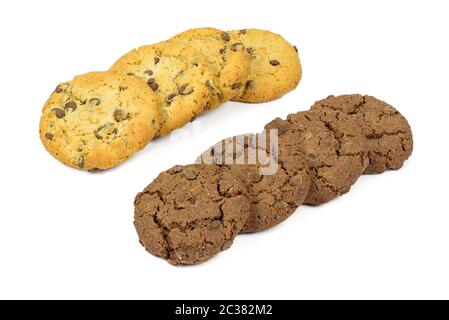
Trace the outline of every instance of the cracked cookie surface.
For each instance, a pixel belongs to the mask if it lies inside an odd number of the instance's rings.
[[[198,165],[176,166],[161,174],[135,198],[135,225],[140,241],[147,251],[154,255],[162,258],[173,264],[196,264],[207,260],[220,252],[229,248],[235,237],[241,230],[249,214],[250,205],[246,187],[243,182],[230,173],[229,168],[213,165]]]
[[[300,154],[287,153],[278,148],[276,139],[272,141],[269,133],[265,132],[257,135],[250,134],[232,137],[222,140],[204,152],[196,162],[223,164],[229,167],[231,172],[242,180],[248,187],[249,196],[251,201],[251,212],[241,232],[256,232],[265,230],[278,224],[287,219],[304,201],[309,191],[310,183],[309,171],[305,162]]]
[[[256,29],[242,29],[228,32],[231,36],[237,38],[251,55],[250,74],[247,82],[244,86],[243,91],[239,96],[232,98],[235,101],[255,103],[271,101],[279,98],[290,91],[296,88],[300,81],[302,76],[302,71],[299,56],[296,48],[290,44],[280,35],[268,31]]]
[[[315,102],[311,109],[325,109],[338,110],[343,112],[354,118],[362,129],[367,141],[369,164],[365,171],[367,174],[381,173],[387,170],[393,170],[400,169],[405,161],[409,158],[413,150],[413,138],[410,126],[405,118],[397,110],[387,103],[371,96],[355,94],[350,95],[330,96],[328,98]]]
[[[287,120],[276,119],[265,126],[266,130],[275,128],[279,130],[279,147],[284,153],[302,154],[307,162],[311,175],[311,186],[307,197],[303,203],[314,205],[322,204],[348,192],[352,186],[363,173],[368,164],[366,141],[361,129],[355,122],[342,112],[330,110],[317,110],[313,111],[301,112],[288,115]]]
[[[231,99],[241,92],[247,82],[250,71],[250,63],[251,57],[244,46],[237,37],[221,30],[213,28],[198,28],[191,29],[174,36],[171,40],[176,41],[180,41],[195,48],[205,55],[218,79],[218,87],[215,94],[220,97],[212,102],[213,108]]]
[[[161,127],[159,135],[163,136],[195,119],[199,115],[212,108],[211,101],[215,101],[213,96],[218,80],[209,67],[207,59],[197,50],[183,43],[171,41],[167,41],[142,47],[130,51],[117,61],[110,69],[143,80],[155,93],[161,104]]]
[[[39,130],[41,140],[47,151],[64,164],[78,169],[94,171],[107,169],[116,166],[144,147],[154,136],[159,129],[160,121],[160,108],[158,100],[152,91],[139,80],[111,72],[94,72],[83,75],[77,76],[71,81],[59,85],[43,107]]]

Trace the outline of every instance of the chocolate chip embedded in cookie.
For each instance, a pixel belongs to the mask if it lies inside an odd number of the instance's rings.
[[[92,171],[103,170],[116,166],[144,147],[155,135],[159,129],[160,121],[160,106],[154,93],[143,83],[137,79],[111,72],[94,72],[75,77],[72,81],[60,84],[50,97],[43,108],[40,123],[40,138],[46,149],[57,159],[65,164],[75,168]]]
[[[209,63],[203,54],[189,45],[174,41],[167,41],[132,50],[117,61],[111,68],[112,70],[138,78],[144,81],[151,90],[155,92],[162,106],[161,120],[162,124],[159,135],[163,136],[178,128],[182,127],[196,117],[212,108],[210,101],[215,91],[210,88],[217,88],[218,79],[209,67]]]
[[[394,108],[385,102],[370,96],[354,94],[352,95],[331,96],[327,98],[316,102],[311,109],[325,109],[338,110],[347,114],[356,120],[362,129],[368,143],[369,164],[364,173],[381,173],[387,170],[392,170],[401,168],[405,160],[407,160],[413,151],[413,138],[411,129],[406,119]]]
[[[221,93],[221,96],[211,101],[211,105],[215,107],[232,98],[241,93],[250,73],[250,64],[251,56],[246,50],[244,45],[240,42],[239,38],[234,36],[229,33],[213,28],[199,28],[195,29],[191,29],[174,36],[171,40],[185,43],[195,48],[205,55],[218,78],[217,88],[213,88],[216,94]]]
[[[140,241],[149,253],[164,259],[173,264],[197,264],[209,259],[218,253],[229,248],[235,237],[241,230],[249,214],[250,204],[247,194],[247,189],[243,182],[230,173],[229,168],[213,165],[189,165],[185,166],[176,166],[169,170],[160,174],[144,191],[136,196],[135,203],[135,225]]]
[[[245,135],[224,139],[204,152],[199,161],[206,163],[215,163],[227,165],[233,174],[240,178],[248,187],[251,200],[251,212],[241,232],[255,232],[264,230],[279,224],[290,216],[300,206],[309,192],[310,182],[309,172],[305,162],[300,154],[286,153],[282,148],[278,150],[277,137],[277,132],[272,135],[268,131],[257,135]]]
[[[302,154],[307,162],[310,169],[312,183],[308,196],[303,203],[314,205],[318,205],[333,199],[338,196],[347,193],[368,165],[366,141],[361,129],[352,119],[342,112],[327,110],[317,110],[315,111],[301,112],[289,115],[287,120],[277,119],[266,125],[266,129],[280,128],[279,147],[285,154]]]
[[[247,51],[252,57],[250,65],[250,74],[241,94],[233,99],[235,101],[248,102],[253,103],[271,101],[280,97],[297,87],[302,75],[302,71],[297,49],[286,41],[282,36],[268,31],[255,29],[249,29],[245,30],[237,30],[229,32],[229,34],[243,44]]]

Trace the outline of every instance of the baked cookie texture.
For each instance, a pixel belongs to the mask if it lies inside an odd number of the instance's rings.
[[[318,205],[329,201],[348,192],[352,186],[363,173],[368,165],[368,160],[366,140],[361,128],[349,117],[344,112],[329,110],[316,110],[291,114],[284,120],[277,118],[265,126],[266,129],[279,129],[279,148],[288,154],[302,154],[306,160],[310,170],[312,183],[304,204]]]
[[[242,92],[250,74],[250,66],[251,56],[248,52],[243,44],[238,37],[227,32],[213,28],[198,28],[185,31],[173,37],[171,41],[179,41],[193,47],[201,52],[207,59],[211,68],[218,79],[216,93],[220,98],[210,103],[215,107],[231,99]]]
[[[260,134],[254,135],[245,135],[228,138],[219,142],[204,152],[197,162],[222,164],[229,167],[231,173],[239,178],[247,185],[251,203],[250,214],[241,232],[245,233],[262,231],[272,227],[284,221],[302,204],[309,192],[310,183],[309,170],[301,155],[285,152],[283,148],[278,149],[276,141],[270,141],[270,134],[264,131]]]
[[[208,62],[204,55],[192,47],[180,42],[166,41],[157,44],[146,46],[131,50],[121,58],[112,66],[111,70],[143,80],[151,90],[155,92],[161,104],[161,128],[158,135],[163,136],[193,120],[199,115],[214,107],[218,100],[216,92],[218,85],[218,79],[208,66]]]
[[[230,31],[229,34],[243,44],[252,57],[250,66],[251,70],[247,83],[245,85],[241,94],[232,99],[235,101],[255,103],[271,101],[276,99],[296,88],[300,81],[302,76],[302,70],[298,53],[296,48],[286,41],[282,36],[269,31],[254,29],[244,29],[240,30]]]
[[[413,136],[410,126],[405,118],[393,107],[387,103],[371,96],[355,94],[350,95],[330,96],[328,98],[315,102],[311,109],[324,109],[337,110],[343,112],[353,118],[361,128],[367,140],[367,144],[369,160],[369,164],[365,171],[368,174],[381,173],[387,170],[395,170],[401,168],[403,164],[410,156],[413,150]]]
[[[184,264],[196,264],[207,260],[220,252],[229,248],[235,237],[241,230],[249,214],[250,203],[247,194],[246,186],[240,180],[230,173],[229,168],[212,165],[188,165],[186,166],[176,166],[169,170],[160,174],[143,192],[138,194],[135,199],[135,225],[140,241],[149,253],[162,258],[175,265]]]
[[[47,151],[57,159],[63,163],[74,168],[92,171],[107,169],[116,166],[130,157],[136,152],[142,149],[156,134],[160,125],[160,104],[151,89],[139,80],[113,72],[94,72],[78,76],[71,81],[60,84],[48,99],[42,111],[39,128],[40,138]]]

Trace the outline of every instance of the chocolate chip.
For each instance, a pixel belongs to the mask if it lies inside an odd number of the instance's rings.
[[[196,119],[196,115],[192,116],[192,118],[190,120],[190,122],[192,122]],[[202,109],[207,108],[208,107],[206,107],[205,107]],[[206,111],[207,109],[204,110]]]
[[[220,54],[224,54],[226,52],[226,48],[222,48],[219,50]]]
[[[175,166],[172,168],[173,172],[178,173],[182,172],[184,169],[182,166],[178,165],[176,166]]]
[[[242,84],[237,82],[236,84],[235,82],[232,86],[232,90],[234,90],[238,89],[242,87]]]
[[[185,169],[183,173],[187,180],[195,180],[197,176],[196,175],[192,170],[188,169],[186,171]]]
[[[45,138],[49,140],[53,140],[54,135],[51,133],[47,132],[46,134],[45,132]]]
[[[98,128],[94,130],[94,134],[97,139],[102,139],[102,137],[99,133],[99,130],[100,132],[103,128],[103,126],[102,126],[98,127]]]
[[[111,127],[112,124],[111,123],[107,123],[103,125],[94,130],[94,134],[97,139],[103,139],[103,136],[99,133],[105,129]],[[112,132],[114,135],[116,133],[115,129]],[[107,134],[106,135],[111,133],[105,132],[103,133]],[[115,130],[115,133],[114,132]]]
[[[210,80],[207,80],[205,83],[208,88],[210,89],[214,89],[214,88]]]
[[[75,102],[74,101],[70,101],[65,104],[64,108],[66,111],[71,110],[72,112],[76,110],[77,108],[77,106]]]
[[[221,92],[217,92],[216,94],[219,100],[222,101],[224,97],[222,93]]]
[[[231,50],[235,52],[239,50],[239,48],[243,48],[244,47],[242,43],[235,43],[233,44],[232,44],[230,48],[231,48]]]
[[[55,115],[56,117],[60,119],[61,118],[65,117],[65,111],[59,108],[56,108],[52,109],[52,111]]]
[[[247,30],[246,29],[242,29],[238,32],[240,32],[240,34],[246,34]]]
[[[254,82],[253,80],[248,80],[250,81],[247,81],[246,85],[246,89],[250,89],[254,88],[255,83]]]
[[[295,46],[293,46],[294,50],[298,53],[298,48]]]
[[[187,192],[186,194],[186,198],[190,203],[195,204],[196,200],[196,199],[191,192]]]
[[[154,57],[154,63],[157,64],[160,62],[160,58],[158,57]]]
[[[155,80],[154,78],[150,78],[147,82],[147,83],[153,91],[154,91],[158,90],[159,86]]]
[[[289,184],[292,186],[297,186],[301,184],[302,180],[300,176],[294,176],[289,179]]]
[[[120,86],[119,86],[118,90],[119,88],[119,92],[125,91],[126,89],[126,87]]]
[[[192,93],[193,91],[192,87],[190,90],[185,90],[188,88],[189,84],[183,84],[180,88],[179,86],[178,93],[181,95],[188,95]]]
[[[154,74],[152,70],[148,70],[144,71],[144,73],[150,75],[148,76],[152,76]]]
[[[63,90],[59,85],[55,88],[54,92],[57,93],[61,93]]]
[[[273,66],[277,66],[281,63],[277,60],[270,60],[270,64]]]
[[[215,220],[211,222],[208,229],[217,229],[221,224],[222,223],[218,220]]]
[[[135,74],[131,72],[128,72],[127,75],[130,76],[134,76]]]
[[[227,42],[230,41],[231,37],[230,37],[229,33],[225,32],[223,32],[221,36],[223,40]]]
[[[89,170],[88,171],[92,173],[97,173],[103,171],[103,170],[98,168],[94,168]]]
[[[83,169],[85,164],[84,159],[84,157],[82,156],[78,158],[77,163],[78,167],[82,169]]]
[[[113,117],[116,122],[120,122],[125,120],[128,119],[128,115],[129,116],[126,112],[121,109],[116,109],[113,114]]]
[[[166,99],[166,102],[170,104],[177,95],[178,94],[173,93],[171,94],[170,94],[166,97],[165,101]]]
[[[94,105],[99,106],[101,102],[99,98],[91,98],[90,100],[89,98],[89,103],[92,104],[96,104]]]
[[[254,49],[251,47],[249,47],[246,49],[249,54],[252,55],[254,53]]]

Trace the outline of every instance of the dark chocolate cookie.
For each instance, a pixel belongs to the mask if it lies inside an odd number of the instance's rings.
[[[360,127],[349,117],[341,112],[327,109],[290,114],[286,120],[276,119],[265,126],[266,129],[279,128],[279,147],[285,154],[301,154],[305,157],[311,173],[312,184],[308,195],[304,203],[314,205],[322,204],[348,192],[368,165],[366,146],[366,140]]]
[[[221,251],[228,249],[231,245],[235,237],[241,230],[249,214],[250,204],[247,194],[247,189],[243,182],[230,173],[229,168],[213,165],[189,165],[185,166],[176,166],[169,170],[160,174],[144,191],[136,196],[135,203],[135,225],[140,241],[147,251],[154,255],[162,258],[173,264],[196,264],[207,260]]]
[[[367,139],[368,146],[369,164],[364,173],[381,173],[387,170],[393,170],[401,168],[405,160],[407,160],[411,154],[413,149],[413,139],[411,129],[406,119],[394,108],[385,102],[370,96],[364,96],[357,94],[352,95],[330,96],[323,100],[317,101],[312,107],[312,109],[329,109],[342,111],[355,119],[362,129],[364,134]]]
[[[206,163],[224,164],[230,168],[231,172],[245,182],[248,187],[251,200],[251,212],[241,232],[255,232],[264,230],[280,223],[289,217],[301,205],[308,193],[310,185],[310,179],[307,166],[301,155],[284,153],[282,149],[278,150],[277,135],[271,136],[264,132],[258,135],[245,135],[228,138],[221,141],[203,153],[199,161]]]

